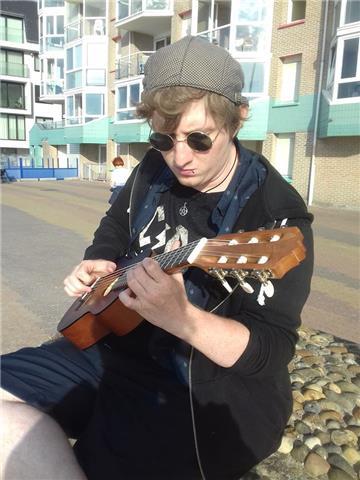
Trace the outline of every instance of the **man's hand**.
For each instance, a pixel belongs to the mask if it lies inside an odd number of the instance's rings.
[[[109,261],[100,259],[98,260],[85,260],[76,266],[70,274],[64,279],[64,291],[71,297],[81,297],[84,293],[92,291],[89,285],[91,285],[97,278],[113,272],[116,268],[116,263]]]

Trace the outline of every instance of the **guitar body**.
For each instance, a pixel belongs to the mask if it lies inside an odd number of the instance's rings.
[[[80,349],[85,349],[92,345],[102,338],[110,333],[114,333],[120,336],[125,335],[138,326],[143,319],[134,311],[129,309],[122,304],[118,297],[121,289],[107,291],[114,279],[110,276],[101,278],[101,285],[83,299],[79,298],[72,304],[63,317],[57,327],[58,331],[67,338]]]

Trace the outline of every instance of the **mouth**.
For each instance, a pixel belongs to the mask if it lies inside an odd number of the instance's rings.
[[[177,173],[181,176],[187,177],[191,177],[195,176],[195,170],[193,169],[177,169]]]

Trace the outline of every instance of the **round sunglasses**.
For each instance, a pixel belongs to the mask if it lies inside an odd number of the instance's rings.
[[[209,135],[199,131],[190,132],[184,139],[180,140],[177,139],[168,134],[157,132],[152,132],[149,137],[149,142],[155,150],[166,152],[171,150],[175,145],[175,143],[182,142],[186,142],[191,149],[195,151],[205,152],[211,149],[213,144],[220,133],[220,129],[217,134],[213,140]]]

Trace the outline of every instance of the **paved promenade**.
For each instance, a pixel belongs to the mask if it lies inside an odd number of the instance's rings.
[[[75,181],[43,181],[39,182],[19,182],[1,185],[2,193],[1,225],[2,249],[1,291],[2,299],[2,351],[6,352],[26,344],[34,345],[48,338],[54,333],[59,319],[72,301],[64,295],[62,283],[64,277],[81,258],[84,250],[91,240],[93,232],[108,206],[107,201],[110,193],[106,184]],[[312,211],[315,215],[314,229],[315,237],[316,263],[311,295],[303,313],[303,323],[308,326],[360,344],[359,313],[359,212],[313,207]]]

